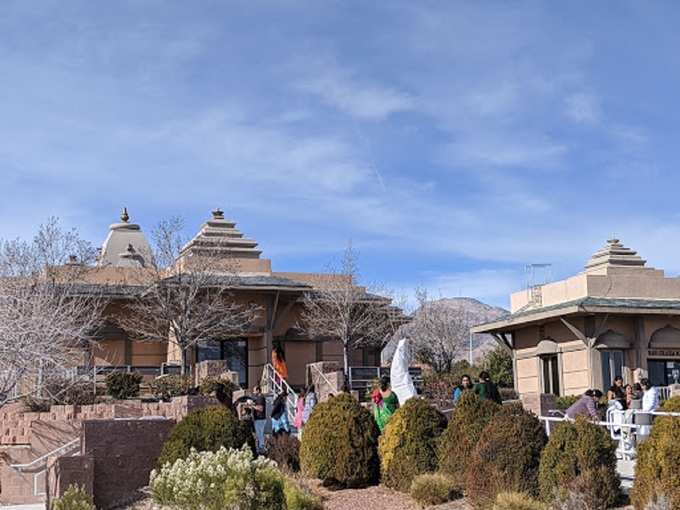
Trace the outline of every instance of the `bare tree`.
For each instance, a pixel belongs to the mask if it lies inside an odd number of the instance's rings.
[[[359,275],[356,252],[352,248],[350,244],[345,251],[339,263],[331,266],[327,273],[319,275],[312,291],[305,293],[303,300],[303,310],[300,321],[301,327],[315,337],[327,337],[340,340],[343,346],[343,364],[345,376],[349,376],[349,354],[352,350],[365,347],[382,348],[403,322],[404,318],[400,309],[392,305],[392,300],[384,296],[385,292],[374,289],[370,290],[365,287],[358,285]]]
[[[193,348],[203,341],[224,339],[241,336],[251,328],[260,311],[258,306],[251,304],[240,304],[235,301],[231,290],[238,285],[237,264],[233,261],[225,260],[223,254],[219,260],[209,255],[196,255],[188,257],[183,253],[184,241],[182,237],[183,222],[179,217],[160,222],[152,233],[152,262],[142,273],[142,289],[117,320],[120,326],[139,340],[146,341],[166,342],[177,347],[181,353],[182,373],[186,375],[189,365],[189,354]]]
[[[20,391],[33,395],[50,376],[63,376],[64,372],[82,363],[83,355],[94,331],[99,326],[103,301],[84,284],[81,278],[95,258],[95,250],[74,231],[62,231],[56,218],[50,218],[47,223],[40,226],[37,234],[31,242],[19,239],[2,242],[0,246],[0,407]]]
[[[444,300],[431,300],[426,290],[416,289],[416,295],[419,306],[413,315],[413,319],[400,330],[398,333],[409,338],[415,356],[417,360],[431,367],[436,373],[443,373],[451,371],[454,362],[462,356],[468,344],[470,327],[474,325],[474,319],[463,307]]]

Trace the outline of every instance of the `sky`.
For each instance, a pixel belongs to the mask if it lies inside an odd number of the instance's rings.
[[[613,235],[672,276],[680,272],[679,160],[680,4],[673,2],[514,2],[273,0],[203,1],[120,0],[115,2],[5,0],[0,11],[0,238],[29,237],[51,215],[99,246],[124,205],[147,233],[161,218],[183,216],[190,237],[218,206],[249,237],[256,239],[276,271],[321,271],[343,251],[349,240],[358,252],[362,278],[408,296],[419,286],[438,296],[470,296],[495,305],[508,306],[508,294],[525,286],[525,265],[550,262],[553,280],[579,272],[589,257]]]

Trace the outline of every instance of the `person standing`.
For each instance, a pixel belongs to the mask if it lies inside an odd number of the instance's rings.
[[[298,439],[301,439],[303,426],[303,419],[305,403],[307,388],[303,388],[300,392],[297,399],[295,413],[293,423],[294,426],[297,430],[298,434]]]
[[[614,380],[612,385],[607,392],[607,398],[608,402],[615,400],[620,403],[624,410],[627,409],[626,400],[626,396],[623,384],[623,380],[622,376],[616,376]]]
[[[599,420],[600,416],[597,407],[599,401],[603,394],[598,390],[589,390],[584,393],[582,397],[566,410],[566,416],[572,419],[575,419],[579,416],[584,416],[592,420]]]
[[[288,418],[287,401],[288,393],[286,388],[284,387],[274,401],[271,412],[272,426],[272,435],[276,437],[280,434],[290,434],[290,427]]]
[[[483,400],[491,400],[499,404],[502,404],[502,400],[496,384],[491,381],[491,377],[487,371],[482,371],[479,376],[479,382],[474,387],[474,392]]]
[[[637,429],[638,441],[641,441],[647,438],[651,432],[651,427],[653,419],[653,415],[649,414],[657,409],[660,405],[660,397],[658,389],[652,385],[648,378],[644,378],[639,382],[644,392],[642,399],[642,409],[636,416],[636,424],[641,426]]]
[[[277,373],[282,379],[286,380],[288,377],[288,373],[284,350],[282,345],[280,341],[277,341],[273,346],[271,357],[272,357],[272,365]],[[277,382],[281,382],[277,378]]]
[[[313,409],[316,405],[317,401],[314,385],[310,385],[307,389],[305,396],[305,400],[302,421],[304,427],[309,420],[312,413]]]
[[[462,395],[464,391],[473,389],[472,378],[466,374],[462,376],[460,384],[454,388],[453,394],[452,394],[454,402],[458,401]]]
[[[256,445],[257,453],[264,454],[265,450],[265,431],[267,418],[266,411],[266,400],[259,385],[254,387],[254,392],[252,408],[253,410],[252,414],[256,437]]]
[[[372,395],[374,406],[374,417],[377,425],[381,433],[382,433],[389,420],[399,406],[398,398],[394,392],[392,392],[388,377],[383,377],[380,381],[380,389],[375,391]]]

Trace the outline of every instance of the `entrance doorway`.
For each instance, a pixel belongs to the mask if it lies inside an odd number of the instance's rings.
[[[671,384],[676,384],[680,383],[680,360],[648,360],[649,376],[650,382],[655,386],[667,386]]]
[[[248,388],[248,356],[247,341],[244,339],[232,339],[228,340],[212,340],[199,342],[196,351],[196,361],[199,362],[209,360],[226,360],[230,371],[239,373],[239,383],[242,388]]]

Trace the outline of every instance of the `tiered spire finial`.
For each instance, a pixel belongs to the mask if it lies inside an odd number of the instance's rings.
[[[126,207],[124,207],[121,215],[120,218],[123,223],[128,223],[130,218]]]
[[[613,237],[607,240],[607,244],[593,255],[585,266],[586,271],[590,272],[600,270],[604,268],[614,266],[637,267],[644,267],[646,261],[639,256],[636,251],[626,247],[622,244],[619,239]]]

